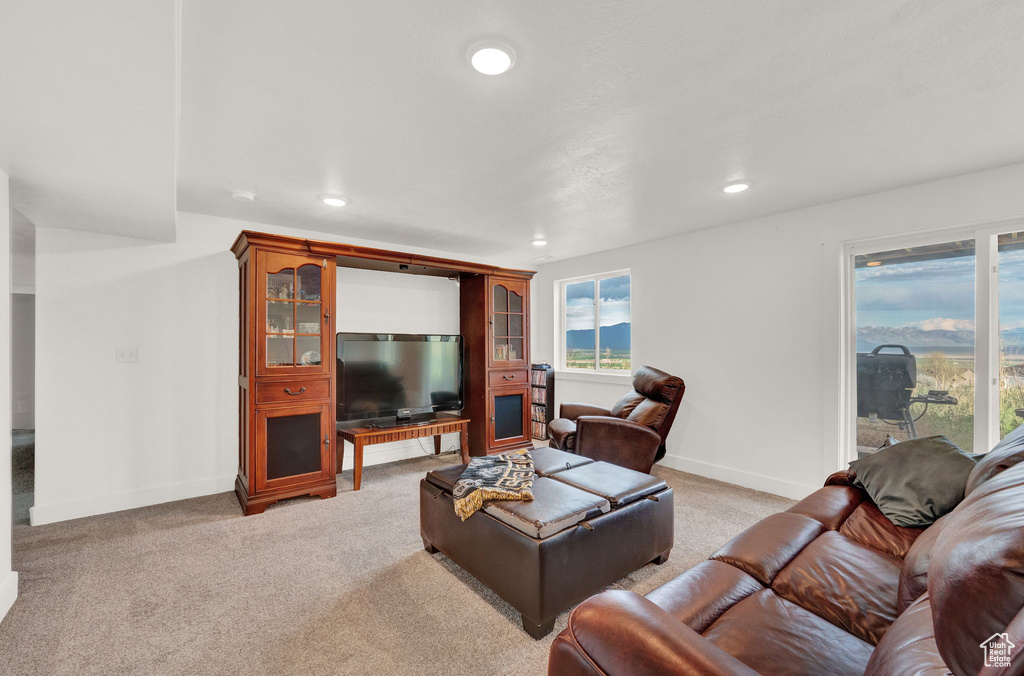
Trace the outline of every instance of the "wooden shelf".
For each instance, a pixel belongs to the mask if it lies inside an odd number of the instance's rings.
[[[530,372],[531,388],[531,436],[536,439],[547,439],[547,425],[554,416],[554,369],[544,364],[533,364]],[[542,392],[541,401],[534,400]],[[543,385],[535,381],[539,379],[543,379]],[[538,411],[541,415],[538,418]]]

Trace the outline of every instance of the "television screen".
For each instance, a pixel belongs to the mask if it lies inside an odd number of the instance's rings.
[[[338,421],[345,421],[394,416],[407,417],[414,415],[462,408],[462,345],[460,336],[443,335],[339,333],[337,337]]]

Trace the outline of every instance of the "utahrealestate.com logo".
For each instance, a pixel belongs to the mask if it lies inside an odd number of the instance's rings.
[[[984,661],[984,667],[1009,667],[1011,664],[1011,659],[1015,646],[1009,639],[1007,633],[996,633],[981,643],[980,646],[984,651],[985,656]]]

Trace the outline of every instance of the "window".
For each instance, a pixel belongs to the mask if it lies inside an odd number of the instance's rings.
[[[974,438],[975,312],[975,240],[959,241],[856,255],[855,259],[857,379],[857,415],[856,442],[859,452],[870,452],[880,447],[890,433],[899,440],[942,434],[965,450],[971,451]]]
[[[562,365],[565,369],[600,372],[631,372],[631,322],[630,318],[631,280],[628,270],[600,275],[561,281],[561,329]]]
[[[848,245],[851,295],[848,307],[846,374],[849,406],[847,460],[875,450],[890,433],[898,440],[942,434],[965,450],[983,452],[1024,421],[1024,232],[1003,232],[992,227],[962,232],[963,238],[932,241],[897,238]]]
[[[999,369],[999,437],[1003,437],[1024,421],[1024,232],[1015,232],[999,236],[997,257],[998,275]]]

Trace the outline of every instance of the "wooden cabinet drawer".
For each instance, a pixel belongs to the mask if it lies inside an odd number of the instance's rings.
[[[324,379],[314,380],[308,379],[291,381],[257,382],[255,388],[255,397],[257,405],[270,403],[297,402],[326,399],[330,399],[330,379]]]
[[[518,385],[518,386],[529,385],[529,369],[521,369],[519,370],[500,370],[490,371],[488,375],[488,383],[490,387],[498,387]]]

